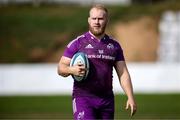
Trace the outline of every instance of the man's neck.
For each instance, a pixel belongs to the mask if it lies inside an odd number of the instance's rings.
[[[105,35],[105,33],[101,34],[102,35],[97,36],[93,34],[89,31],[90,34],[95,38],[100,41]]]

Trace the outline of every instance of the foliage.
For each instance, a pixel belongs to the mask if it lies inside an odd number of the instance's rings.
[[[58,60],[56,54],[60,55],[60,51],[65,47],[67,43],[73,39],[84,32],[88,29],[87,21],[89,6],[67,5],[43,5],[38,7],[34,7],[30,5],[11,5],[9,6],[1,6],[0,9],[0,63],[8,63],[31,62],[57,62]],[[171,9],[176,11],[180,9],[180,3],[177,1],[176,3],[168,1],[170,2],[154,4],[143,5],[137,4],[129,6],[119,6],[121,5],[113,6],[108,6],[110,13],[110,25],[120,20],[126,22],[137,18],[144,15],[158,16],[159,17],[163,11]],[[54,58],[53,60],[49,58]]]

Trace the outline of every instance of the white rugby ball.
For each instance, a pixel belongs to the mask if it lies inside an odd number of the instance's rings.
[[[84,76],[78,76],[72,75],[72,76],[75,80],[79,82],[86,79],[88,75],[89,71],[89,62],[87,57],[85,53],[81,52],[79,52],[75,54],[74,55],[71,60],[70,65],[71,66],[75,65],[80,62],[81,63],[85,65],[86,71]]]

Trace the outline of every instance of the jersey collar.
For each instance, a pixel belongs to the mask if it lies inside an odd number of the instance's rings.
[[[102,37],[100,41],[96,38],[95,37],[89,30],[87,33],[87,34],[89,38],[97,42],[100,42],[106,40],[106,39],[108,36],[106,34]]]

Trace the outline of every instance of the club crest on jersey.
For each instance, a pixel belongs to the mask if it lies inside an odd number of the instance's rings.
[[[107,46],[108,49],[114,49],[114,45],[111,43],[110,42]]]
[[[89,44],[84,48],[92,48],[94,47],[90,44]]]

